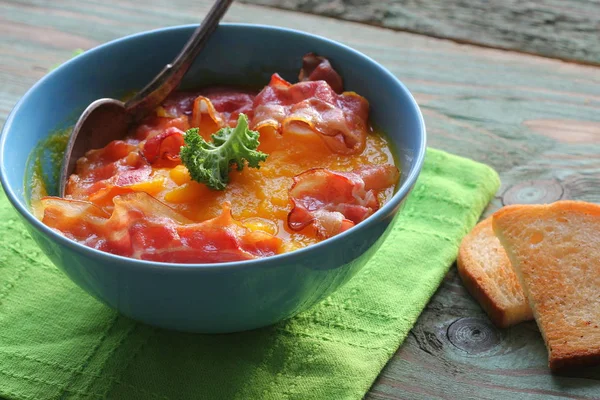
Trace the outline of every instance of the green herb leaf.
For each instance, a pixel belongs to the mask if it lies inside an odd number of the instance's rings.
[[[180,157],[182,162],[187,168],[192,179],[198,182],[206,184],[210,188],[218,190],[224,190],[229,180],[229,172],[232,164],[237,165],[238,172],[242,170],[247,161],[248,167],[259,168],[259,162],[265,161],[268,155],[256,150],[259,145],[259,133],[248,128],[248,120],[245,114],[240,114],[237,126],[233,128],[228,127],[220,129],[217,133],[212,135],[212,142],[206,142],[198,133],[198,128],[189,129],[186,133],[184,140],[185,144],[180,151]]]

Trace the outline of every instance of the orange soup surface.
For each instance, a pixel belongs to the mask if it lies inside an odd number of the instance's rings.
[[[126,139],[112,142],[104,148],[91,150],[78,161],[76,170],[69,180],[65,198],[43,197],[35,206],[43,222],[70,238],[100,250],[135,258],[171,262],[219,262],[249,259],[283,253],[307,246],[337,234],[361,222],[391,198],[398,180],[398,172],[386,138],[368,125],[368,102],[357,94],[333,89],[338,83],[336,74],[325,59],[316,58],[336,80],[307,69],[306,58],[300,82],[292,85],[275,74],[269,85],[259,92],[220,87],[206,88],[196,92],[175,92],[152,114],[133,128]],[[244,167],[240,172],[232,165],[225,190],[216,190],[194,180],[179,156],[185,135],[200,134],[207,143],[219,129],[236,126],[240,114],[247,115],[250,128],[260,133],[258,150],[269,155],[259,168]],[[189,128],[198,128],[198,133],[190,132]]]

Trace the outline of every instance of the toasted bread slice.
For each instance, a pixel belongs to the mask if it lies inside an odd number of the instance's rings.
[[[571,201],[562,201],[547,205],[516,205],[503,208],[493,216],[493,229],[506,251],[527,296],[549,352],[549,366],[554,371],[600,363],[600,205]]]
[[[504,328],[524,321],[534,319],[531,309],[504,249],[495,235],[492,228],[492,218],[490,217],[481,222],[463,239],[460,247],[457,261],[459,274],[468,290],[480,304],[495,325]]]

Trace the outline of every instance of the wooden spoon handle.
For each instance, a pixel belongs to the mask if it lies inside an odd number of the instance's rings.
[[[217,0],[201,24],[194,32],[188,41],[172,63],[166,65],[160,73],[145,87],[132,98],[124,104],[128,113],[136,119],[140,119],[154,110],[157,106],[161,104],[170,93],[175,90],[194,61],[207,42],[231,4],[234,0]]]

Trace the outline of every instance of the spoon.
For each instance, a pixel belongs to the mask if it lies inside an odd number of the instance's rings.
[[[132,98],[126,102],[108,98],[99,99],[91,103],[83,112],[74,127],[65,151],[61,170],[59,192],[60,197],[64,197],[68,178],[73,173],[78,159],[91,149],[102,148],[112,141],[125,137],[130,126],[152,112],[179,84],[183,77],[218,25],[233,0],[217,0],[201,24],[194,32],[181,51],[171,63],[166,65],[158,75],[145,87]]]

